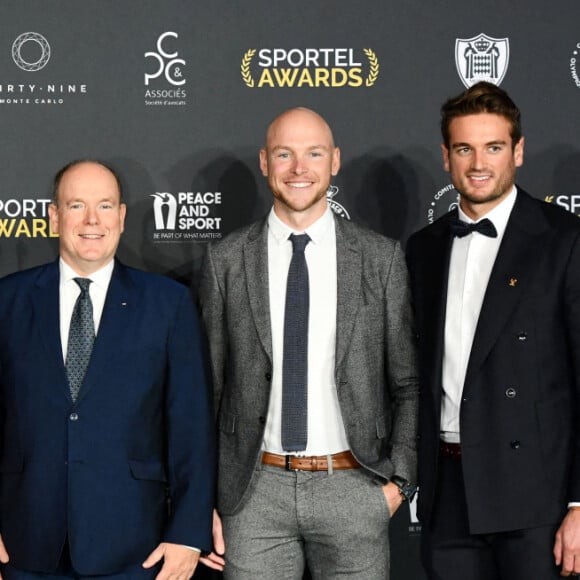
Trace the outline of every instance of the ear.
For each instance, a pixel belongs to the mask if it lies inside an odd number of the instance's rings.
[[[336,146],[332,154],[332,161],[331,172],[332,176],[336,176],[337,175],[341,165],[340,156],[340,149]]]
[[[259,157],[260,163],[260,168],[262,173],[266,178],[268,175],[268,167],[267,152],[265,148],[261,148],[260,151]]]
[[[516,144],[514,148],[514,159],[516,167],[522,167],[524,160],[524,137],[521,137],[519,141]]]
[[[445,171],[449,172],[450,170],[449,157],[449,151],[445,144],[441,144],[441,147],[443,159],[443,163]]]
[[[120,228],[120,233],[124,232],[125,226],[124,227],[126,214],[127,207],[125,203],[121,203],[119,208],[120,216],[120,223],[121,221]]]
[[[48,210],[50,226],[51,231],[55,234],[59,234],[59,224],[58,207],[53,203],[49,203]]]

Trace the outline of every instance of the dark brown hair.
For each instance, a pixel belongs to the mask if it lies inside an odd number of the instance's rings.
[[[511,125],[510,133],[512,140],[513,149],[522,136],[520,112],[506,91],[491,83],[482,81],[477,83],[459,95],[451,98],[444,103],[441,108],[441,132],[445,146],[449,148],[450,144],[449,125],[454,118],[468,115],[484,113],[492,113],[504,117]]]

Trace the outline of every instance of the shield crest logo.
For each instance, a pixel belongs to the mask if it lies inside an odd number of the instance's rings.
[[[509,59],[509,38],[497,39],[482,33],[470,39],[456,39],[455,56],[457,71],[462,81],[467,88],[480,81],[487,81],[499,85],[502,81],[507,71]]]

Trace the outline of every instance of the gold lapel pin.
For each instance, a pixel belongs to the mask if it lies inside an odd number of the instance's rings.
[[[510,278],[509,282],[509,286],[511,287],[515,287],[517,284],[518,280],[515,278]]]

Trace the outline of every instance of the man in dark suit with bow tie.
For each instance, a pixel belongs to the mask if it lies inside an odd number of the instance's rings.
[[[459,207],[410,238],[407,249],[418,327],[422,386],[420,403],[419,490],[418,512],[423,524],[422,555],[430,580],[520,580],[557,578],[580,572],[580,430],[578,424],[580,397],[580,221],[566,211],[534,199],[514,184],[516,168],[523,164],[524,145],[518,108],[504,90],[483,81],[442,105],[443,160],[460,198]]]
[[[83,161],[68,165],[56,175],[53,201],[49,209],[52,230],[58,233],[60,260],[8,276],[0,281],[0,558],[3,580],[65,579],[87,577],[116,580],[187,580],[193,573],[201,551],[210,548],[214,468],[212,419],[202,364],[198,323],[188,289],[166,278],[129,268],[114,259],[126,215],[118,177],[102,163]]]

